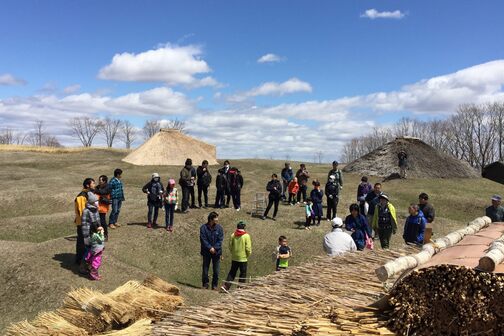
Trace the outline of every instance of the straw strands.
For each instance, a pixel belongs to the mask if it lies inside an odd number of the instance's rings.
[[[376,266],[403,255],[406,251],[397,252],[391,251],[364,251],[366,252],[350,253],[335,258],[325,257],[316,258],[313,262],[257,279],[234,292],[206,306],[191,307],[176,311],[172,316],[155,324],[152,335],[289,335],[305,321],[311,321],[311,331],[332,327],[333,335],[340,335],[341,328],[331,321],[327,322],[331,307],[340,308],[362,307],[371,303],[385,293],[384,285],[374,277],[374,270]],[[323,324],[319,327],[315,321]]]
[[[173,295],[179,295],[179,288],[173,285],[166,282],[158,277],[154,275],[150,275],[143,281],[142,285],[146,287],[150,288],[159,292],[168,294]]]
[[[141,319],[130,326],[124,329],[115,331],[108,332],[100,335],[106,336],[104,335],[111,336],[129,336],[133,335],[138,336],[147,336],[151,334],[152,324],[151,326],[152,321],[149,319]]]
[[[96,316],[92,313],[85,311],[67,308],[65,308],[56,310],[56,313],[70,323],[76,326],[78,326],[86,330],[87,333],[93,335],[105,331],[109,327],[108,323],[98,316]]]

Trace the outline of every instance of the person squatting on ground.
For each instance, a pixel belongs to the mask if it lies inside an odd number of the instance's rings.
[[[281,172],[282,184],[282,193],[281,197],[284,202],[286,199],[286,191],[288,191],[288,187],[290,183],[293,179],[294,177],[294,173],[291,166],[290,167],[290,163],[286,162]],[[290,197],[290,193],[289,191],[289,195]]]
[[[98,209],[100,218],[100,222],[101,226],[104,230],[104,235],[106,240],[108,240],[108,228],[106,220],[106,216],[109,210],[111,202],[110,189],[108,185],[108,177],[102,174],[99,178],[99,183],[94,192],[98,197],[99,207]]]
[[[195,208],[195,201],[194,188],[196,175],[196,171],[192,165],[192,159],[188,158],[185,162],[184,168],[180,171],[180,178],[179,183],[182,189],[182,207],[181,212],[185,213],[189,212],[188,207]],[[191,201],[188,199],[191,198]]]
[[[231,196],[231,191],[229,181],[227,181],[226,185],[226,189],[224,191],[225,197],[226,202],[221,204],[221,207],[229,207]],[[228,173],[230,169],[230,162],[226,159],[222,168],[220,168],[218,172],[223,174],[223,178],[224,177],[228,180]]]
[[[504,207],[501,206],[501,201],[502,199],[500,195],[493,195],[491,199],[491,201],[492,205],[486,208],[486,216],[490,217],[493,223],[494,222],[504,222]]]
[[[369,225],[366,217],[360,213],[359,205],[354,203],[350,205],[349,209],[350,213],[345,220],[345,226],[346,230],[351,232],[351,236],[354,241],[356,246],[359,251],[364,250],[368,237],[371,237],[371,229]]]
[[[423,245],[424,239],[424,234],[427,222],[422,212],[417,204],[411,204],[408,209],[409,215],[406,220],[404,228],[403,237],[406,244],[411,243],[419,246]]]
[[[310,197],[312,201],[313,205],[313,211],[314,215],[312,219],[313,219],[313,224],[315,225],[315,216],[317,219],[317,223],[316,225],[320,225],[321,219],[323,215],[323,205],[322,205],[324,193],[320,188],[320,183],[317,179],[312,182],[314,188],[310,193]]]
[[[109,185],[111,192],[112,207],[111,212],[109,218],[109,227],[113,229],[122,226],[117,222],[119,217],[122,205],[125,200],[123,186],[123,184],[121,180],[123,171],[118,168],[114,170],[114,177],[110,180]]]
[[[429,198],[429,196],[425,193],[421,193],[419,196],[419,201],[418,205],[419,209],[423,214],[428,224],[433,223],[433,222],[435,218],[435,210],[433,206],[428,202]]]
[[[327,220],[332,220],[337,214],[337,207],[339,200],[339,194],[340,188],[338,184],[334,175],[330,175],[325,187],[325,192],[327,199]]]
[[[224,208],[225,206],[225,200],[226,190],[228,190],[228,182],[227,173],[223,173],[225,172],[219,169],[218,174],[218,175],[216,179],[216,188],[217,190],[215,202],[215,208]]]
[[[312,220],[313,221],[313,225],[315,225],[315,214],[313,209],[313,205],[312,201],[310,197],[309,196],[306,200],[305,209],[305,229],[309,230],[310,228]]]
[[[173,179],[169,179],[168,185],[164,194],[165,220],[166,230],[173,233],[174,218],[174,214],[177,207],[178,197],[178,192],[176,187],[176,181]]]
[[[212,181],[212,177],[208,169],[208,161],[203,159],[202,165],[198,167],[196,171],[197,177],[198,199],[198,205],[200,209],[202,207],[207,208],[208,206],[208,189]],[[204,203],[202,203],[202,193],[204,197]]]
[[[275,251],[276,267],[276,271],[284,270],[288,268],[288,264],[289,260],[292,255],[291,249],[288,245],[288,242],[286,237],[282,235],[282,236],[279,237],[278,241],[278,245]]]
[[[85,255],[85,246],[83,233],[82,228],[82,221],[83,213],[86,207],[88,200],[88,196],[90,192],[95,189],[95,183],[94,179],[90,178],[86,178],[83,182],[83,188],[81,192],[77,195],[74,201],[75,218],[74,222],[76,226],[77,237],[76,241],[76,245],[75,264],[80,265],[84,259]]]
[[[237,229],[231,236],[229,242],[229,249],[231,253],[231,258],[232,262],[231,267],[224,284],[221,289],[226,292],[230,289],[232,283],[235,279],[238,269],[240,270],[239,281],[241,284],[246,282],[247,267],[248,259],[252,252],[252,244],[250,236],[245,230],[246,224],[241,220],[237,225]]]
[[[362,215],[367,216],[369,208],[369,204],[366,202],[366,198],[368,194],[372,191],[373,187],[372,186],[368,181],[368,177],[364,175],[361,179],[361,183],[358,185],[357,192],[357,200],[359,204],[360,212]]]
[[[324,250],[328,256],[338,256],[342,255],[347,252],[352,252],[358,250],[351,236],[342,230],[343,222],[341,218],[337,217],[331,221],[332,227],[332,231],[324,236],[323,245]]]
[[[81,225],[84,244],[85,248],[83,258],[86,261],[91,248],[91,235],[90,231],[93,226],[97,227],[100,226],[100,220],[98,210],[98,198],[93,192],[89,191],[88,194],[86,205],[82,213]],[[81,262],[81,266],[80,271],[81,274],[87,274],[89,265],[85,263]]]
[[[288,202],[290,205],[294,205],[296,202],[296,196],[299,190],[299,186],[298,182],[297,177],[294,177],[290,182],[288,186],[288,191],[289,195]]]
[[[398,158],[399,174],[401,179],[402,178],[405,179],[406,177],[406,171],[408,167],[408,163],[407,161],[408,157],[407,153],[403,150],[402,150],[397,154]]]
[[[216,212],[212,212],[208,215],[207,222],[200,227],[200,244],[201,246],[200,253],[203,259],[202,270],[202,288],[209,289],[209,272],[210,264],[212,264],[213,268],[212,284],[211,285],[212,290],[216,290],[218,288],[219,278],[220,264],[222,253],[222,245],[224,237],[224,232],[222,226],[218,224],[219,216]]]
[[[86,261],[89,268],[89,275],[91,280],[100,280],[99,269],[102,263],[102,256],[105,244],[105,240],[104,231],[103,227],[92,224],[90,232],[90,247],[86,257]]]
[[[390,241],[392,234],[395,234],[397,230],[397,220],[395,207],[389,201],[388,196],[382,193],[379,197],[379,202],[376,206],[374,212],[372,224],[373,229],[377,232],[380,242],[382,249],[388,249],[390,245]]]
[[[234,207],[236,211],[240,211],[241,207],[241,190],[244,184],[243,176],[242,176],[240,171],[237,167],[233,167],[229,169],[228,174],[229,188],[231,195]]]
[[[147,220],[147,228],[152,228],[152,226],[157,226],[157,222],[159,210],[163,205],[162,199],[163,201],[164,188],[160,180],[160,177],[158,173],[153,173],[151,179],[142,189],[143,192],[147,194],[147,203],[148,209]]]
[[[267,183],[266,189],[269,193],[268,198],[268,204],[266,209],[261,219],[265,220],[272,206],[274,205],[274,208],[272,220],[276,221],[276,216],[278,211],[278,207],[281,196],[282,187],[278,179],[277,174],[272,174],[272,179]]]
[[[307,192],[307,188],[308,180],[310,176],[309,173],[306,168],[305,164],[300,164],[300,169],[296,172],[296,176],[298,180],[299,186],[299,190],[297,196],[297,203],[299,204],[301,201],[306,202]]]

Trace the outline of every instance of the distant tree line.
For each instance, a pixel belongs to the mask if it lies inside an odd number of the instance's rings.
[[[350,162],[372,151],[397,137],[408,136],[419,138],[439,151],[449,154],[457,158],[468,162],[471,166],[480,169],[486,165],[497,160],[503,160],[503,152],[502,143],[504,139],[504,103],[490,103],[481,105],[471,104],[460,105],[454,115],[445,120],[422,121],[410,118],[402,118],[392,126],[388,128],[373,128],[369,134],[352,139],[344,145],[342,156],[343,162]]]
[[[11,144],[22,145],[29,145],[41,147],[41,146],[54,147],[62,147],[62,146],[56,137],[48,133],[45,126],[44,122],[38,119],[33,125],[32,130],[24,131],[14,130],[10,128],[5,128],[0,131],[0,144],[13,145]]]

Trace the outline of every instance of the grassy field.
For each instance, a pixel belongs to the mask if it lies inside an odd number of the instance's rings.
[[[189,304],[202,304],[221,294],[200,289],[199,226],[205,222],[210,209],[193,210],[187,214],[175,214],[175,232],[171,234],[162,229],[149,230],[145,228],[146,216],[146,198],[140,189],[149,179],[152,172],[159,172],[164,183],[168,177],[178,176],[181,167],[137,167],[121,162],[124,152],[97,149],[52,153],[32,151],[4,151],[0,150],[0,252],[3,256],[0,269],[0,330],[11,322],[34,317],[38,312],[58,307],[66,292],[74,287],[87,286],[105,291],[110,290],[130,279],[141,279],[151,272],[180,286]],[[290,265],[296,265],[323,253],[321,242],[324,234],[330,230],[330,224],[324,220],[321,226],[309,231],[298,229],[298,222],[304,221],[303,208],[281,205],[277,222],[252,218],[248,215],[255,192],[263,191],[271,173],[280,171],[284,164],[280,161],[252,160],[232,160],[232,165],[238,166],[244,175],[245,185],[242,195],[243,209],[240,213],[230,209],[218,210],[227,240],[238,220],[245,220],[253,241],[253,253],[249,266],[249,276],[256,277],[270,273],[274,269],[271,255],[279,235],[287,235],[294,254]],[[75,241],[63,238],[75,233],[73,223],[73,201],[85,177],[97,177],[102,174],[110,175],[117,166],[124,169],[125,198],[119,222],[123,224],[121,228],[111,231],[101,272],[103,281],[92,282],[78,275],[72,263]],[[437,180],[419,179],[415,180],[398,180],[384,183],[384,189],[398,210],[401,226],[404,221],[408,204],[416,201],[420,192],[428,192],[437,214],[434,230],[436,236],[443,235],[483,214],[490,195],[503,192],[502,186],[484,179],[461,180],[449,179]],[[344,174],[345,183],[338,211],[341,217],[347,216],[349,204],[355,200],[356,187],[361,176]],[[325,181],[330,166],[307,164],[312,176]],[[226,249],[220,277],[224,278],[229,268],[229,254]],[[403,246],[400,233],[393,238],[392,246]],[[212,204],[216,192],[212,186],[210,197]],[[210,167],[214,177],[217,167]]]

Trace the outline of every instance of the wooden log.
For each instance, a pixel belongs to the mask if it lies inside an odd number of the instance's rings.
[[[503,235],[491,244],[489,249],[487,253],[480,259],[478,264],[477,269],[487,272],[493,272],[498,264],[502,263],[504,260],[504,235]]]

